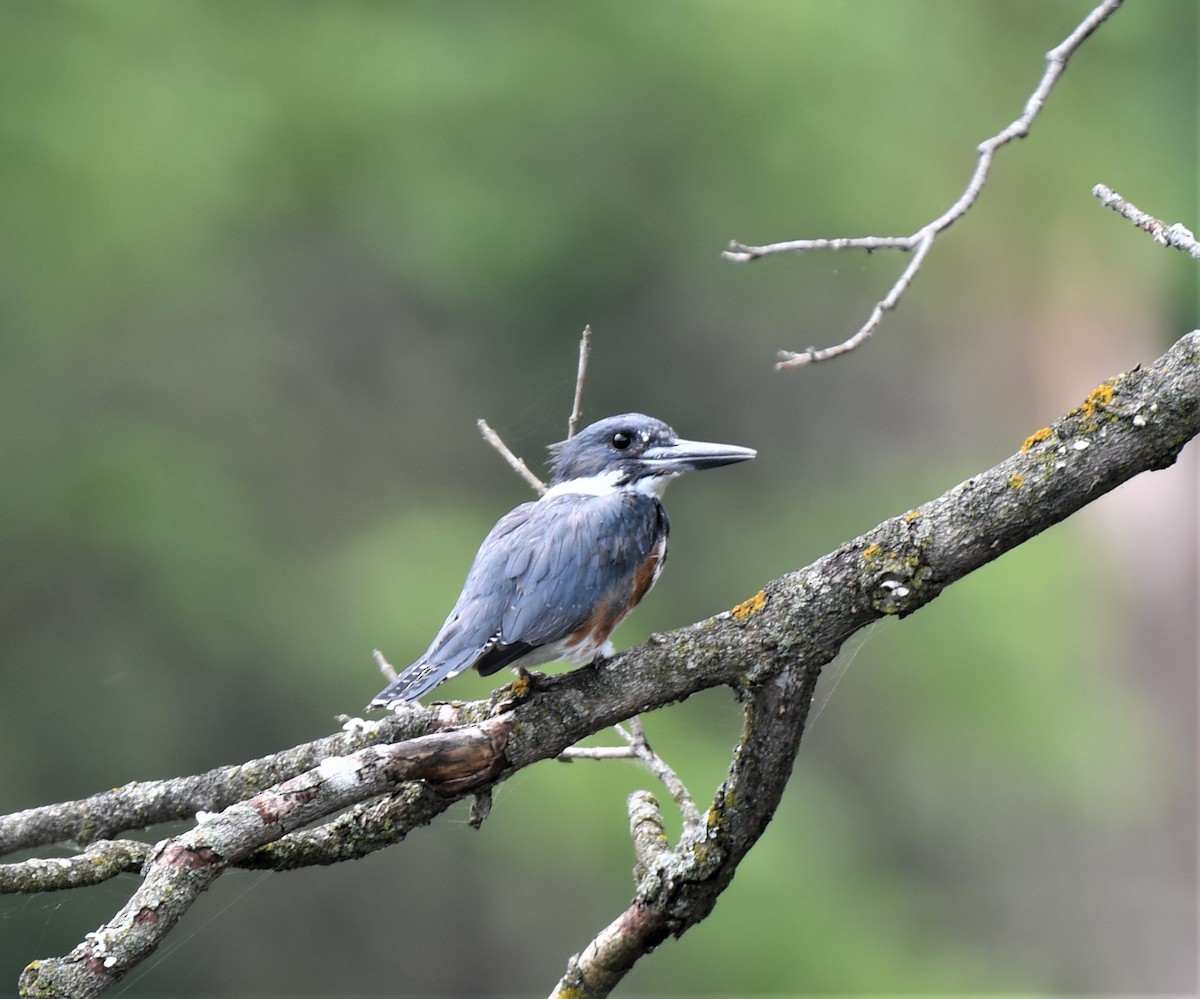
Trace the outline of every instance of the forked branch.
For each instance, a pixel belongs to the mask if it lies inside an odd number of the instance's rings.
[[[867,251],[894,250],[914,255],[887,293],[874,307],[865,323],[851,336],[839,344],[824,348],[810,347],[801,351],[780,351],[776,369],[784,370],[831,359],[852,351],[867,341],[879,326],[885,315],[896,307],[916,276],[937,239],[967,213],[978,199],[991,170],[995,154],[1002,146],[1028,135],[1033,123],[1041,112],[1050,93],[1064,72],[1070,58],[1090,35],[1121,6],[1123,0],[1104,0],[1058,45],[1046,54],[1046,69],[1020,115],[1006,127],[978,145],[976,166],[964,190],[946,211],[908,236],[889,236],[843,237],[831,239],[799,239],[763,245],[750,245],[734,240],[722,256],[729,261],[746,262],[781,253],[855,249]]]

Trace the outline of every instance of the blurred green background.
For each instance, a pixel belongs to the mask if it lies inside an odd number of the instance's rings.
[[[937,245],[918,281],[869,346],[847,360],[784,375],[771,369],[776,348],[833,344],[855,330],[907,260],[892,255],[811,255],[736,266],[718,257],[727,241],[911,232],[960,194],[981,141],[1019,114],[1051,48],[1091,9],[1090,1],[808,0],[597,2],[39,2],[7,4],[0,18],[0,549],[4,565],[0,614],[0,810],[12,810],[255,757],[326,733],[380,688],[371,648],[404,665],[422,651],[450,606],[482,533],[527,490],[476,435],[483,416],[534,466],[565,430],[580,329],[595,328],[586,416],[646,410],[689,436],[757,446],[757,462],[683,481],[667,496],[674,527],[671,568],[617,638],[620,647],[729,607],[772,579],[1001,459],[1110,375],[1151,360],[1196,322],[1196,263],[1157,247],[1090,197],[1101,181],[1163,218],[1197,227],[1197,5],[1189,0],[1126,5],[1078,53],[1029,139],[1002,150],[978,207]],[[1196,986],[1196,445],[1176,468],[1138,480],[960,584],[912,620],[874,626],[827,671],[790,790],[772,826],[708,921],[638,965],[625,994],[1191,993]],[[460,811],[388,851],[339,869],[225,876],[119,995],[542,994],[631,893],[625,795],[653,781],[631,764],[538,766],[500,787],[491,819],[476,833]],[[13,982],[27,960],[65,952],[123,903],[136,881],[126,877],[80,894],[0,899],[0,981]],[[702,799],[721,781],[739,714],[724,691],[648,717],[650,738]],[[445,695],[483,695],[491,682],[464,676]]]

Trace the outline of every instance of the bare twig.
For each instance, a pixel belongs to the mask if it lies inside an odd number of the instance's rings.
[[[885,297],[875,305],[867,321],[849,338],[837,345],[821,349],[812,347],[800,352],[780,351],[777,369],[785,370],[836,357],[855,349],[871,337],[886,313],[893,310],[919,270],[935,240],[968,212],[978,198],[989,174],[995,153],[999,148],[1028,134],[1032,124],[1042,110],[1050,92],[1065,70],[1068,60],[1085,40],[1122,4],[1123,0],[1104,0],[1057,46],[1046,54],[1046,69],[1037,86],[1028,99],[1021,115],[1002,130],[977,145],[978,161],[965,189],[947,210],[909,236],[796,240],[756,246],[733,241],[722,257],[733,262],[747,262],[778,253],[855,249],[870,251],[883,249],[915,253],[913,257]]]
[[[1151,234],[1155,241],[1161,245],[1173,247],[1187,253],[1195,258],[1200,259],[1200,244],[1193,233],[1180,223],[1168,225],[1155,217],[1143,212],[1116,192],[1102,184],[1097,184],[1092,192],[1104,205],[1114,210],[1139,228]]]
[[[540,495],[545,493],[547,487],[537,476],[533,474],[523,460],[517,457],[508,447],[484,419],[478,419],[477,425],[485,441],[492,445],[505,459],[510,466]]]
[[[541,496],[547,489],[546,484],[533,474],[523,460],[515,455],[484,419],[478,419],[477,425],[484,439],[495,448],[512,468]],[[591,329],[589,325],[584,328],[580,342],[576,385],[572,408],[568,423],[568,437],[575,436],[582,416],[582,400],[590,349]]]
[[[640,717],[634,716],[628,721],[628,729],[618,724],[613,727],[626,742],[626,746],[570,747],[559,755],[559,759],[568,762],[578,759],[604,760],[611,759],[631,759],[642,763],[668,790],[680,811],[687,832],[694,832],[701,825],[701,818],[694,800],[678,775],[650,746]]]
[[[27,893],[61,890],[97,884],[121,873],[137,873],[153,848],[149,844],[133,840],[101,840],[89,845],[85,850],[71,857],[33,858],[18,863],[0,864],[0,893]]]
[[[627,741],[636,758],[658,778],[671,795],[681,813],[685,828],[685,836],[695,833],[701,825],[701,817],[694,800],[683,782],[665,760],[652,749],[648,742],[643,725],[639,716],[635,716],[629,720],[629,731],[627,732],[620,726],[615,726],[617,730]]]
[[[572,437],[578,432],[582,417],[583,393],[591,347],[591,329],[590,324],[585,326],[580,338],[578,367],[576,385],[571,414],[568,423],[568,438]]]
[[[379,649],[374,649],[372,654],[382,674],[389,683],[395,681],[398,676],[396,669],[390,663]]]
[[[557,760],[568,763],[583,759],[592,760],[626,760],[637,759],[632,747],[627,746],[570,746],[557,756]]]

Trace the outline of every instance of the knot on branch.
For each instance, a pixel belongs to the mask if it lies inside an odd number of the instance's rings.
[[[903,522],[909,529],[909,537],[898,542],[895,547],[886,547],[879,543],[871,543],[863,549],[861,557],[866,574],[862,581],[862,590],[874,611],[882,616],[903,616],[920,606],[915,600],[916,593],[929,574],[929,569],[922,564],[920,546],[922,514],[913,510],[903,518]]]

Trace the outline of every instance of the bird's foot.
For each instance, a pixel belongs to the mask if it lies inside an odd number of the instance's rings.
[[[514,667],[515,679],[509,684],[494,691],[491,698],[491,711],[492,715],[501,713],[519,705],[530,697],[540,682],[546,679],[545,673],[531,672],[520,667]]]
[[[546,679],[546,674],[540,672],[527,670],[524,666],[515,666],[514,670],[516,678],[511,685],[512,692],[519,698],[523,699],[529,696],[536,689],[538,685]]]

